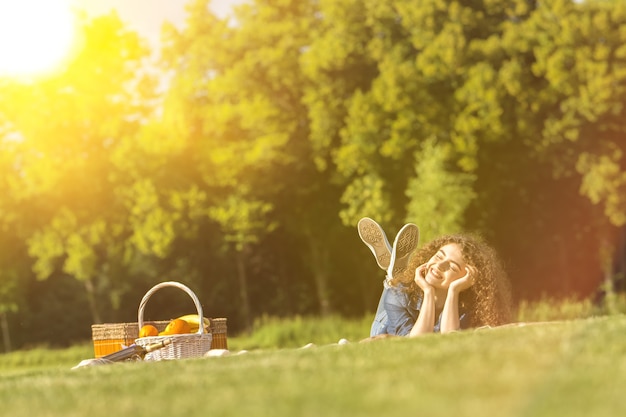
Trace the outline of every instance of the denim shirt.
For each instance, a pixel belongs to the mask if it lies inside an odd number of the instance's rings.
[[[401,284],[395,287],[390,286],[385,279],[383,289],[374,320],[371,327],[370,336],[374,336],[382,334],[386,334],[402,336],[407,336],[410,332],[416,321],[423,302],[423,295],[421,292],[416,299],[412,297]],[[469,322],[469,318],[467,312],[461,310],[459,319],[460,319],[461,328],[467,328]],[[440,332],[441,322],[441,313],[434,326],[434,332]]]

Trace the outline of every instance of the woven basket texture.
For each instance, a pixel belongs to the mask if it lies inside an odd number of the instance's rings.
[[[171,343],[163,348],[147,353],[143,360],[150,361],[154,361],[178,359],[195,358],[202,356],[211,349],[212,336],[210,332],[201,334],[193,333],[195,334],[182,334],[163,336],[159,336],[145,337],[136,339],[135,343],[140,346],[145,346],[162,341],[166,339],[170,339]]]
[[[139,329],[137,321],[127,323],[111,323],[95,324],[91,326],[95,358],[99,358],[108,354],[116,352],[122,349],[123,347],[132,345],[139,336]],[[210,330],[212,337],[211,349],[228,349],[227,318],[210,318],[211,325]],[[169,322],[169,320],[164,321],[146,321],[145,324],[153,324],[159,331],[163,331]]]
[[[202,317],[202,308],[196,295],[187,287],[180,283],[171,281],[158,284],[148,291],[141,302],[138,314],[138,322],[126,323],[108,323],[92,325],[92,335],[95,359],[118,351],[125,347],[136,343],[141,346],[158,342],[166,338],[172,339],[172,343],[164,348],[147,354],[145,360],[176,359],[201,356],[211,349],[227,349],[227,318],[210,318],[210,329],[208,333],[199,333],[180,335],[158,336],[139,338],[139,329],[146,324],[153,324],[161,333],[170,321],[143,321],[143,310],[150,296],[159,289],[166,287],[175,287],[183,290],[192,298],[201,317]]]
[[[211,332],[213,336],[212,345],[212,349],[228,349],[227,338],[227,318],[210,318],[211,326]]]
[[[182,359],[193,358],[202,356],[211,349],[212,335],[210,332],[206,332],[204,326],[200,325],[196,334],[178,334],[163,336],[156,336],[137,338],[135,341],[136,344],[144,347],[150,344],[156,343],[166,339],[170,339],[171,343],[163,348],[149,353],[143,359],[147,361],[153,360],[155,361],[167,359]],[[197,313],[200,318],[204,317],[202,306],[198,298],[194,292],[182,283],[171,281],[159,283],[150,289],[144,296],[140,303],[138,311],[138,328],[142,328],[144,324],[144,311],[147,304],[153,294],[159,290],[164,288],[171,287],[181,289],[190,296],[196,308]]]
[[[92,338],[94,346],[94,350],[95,358],[99,358],[118,351],[124,347],[132,345],[139,336],[139,329],[137,321],[130,323],[111,323],[95,324],[91,326],[92,330]],[[169,321],[150,321],[145,324],[153,324],[160,332],[166,327]]]

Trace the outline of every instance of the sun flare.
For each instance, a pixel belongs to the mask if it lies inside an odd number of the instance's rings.
[[[29,76],[41,74],[55,69],[69,53],[73,42],[75,30],[74,16],[68,0],[0,0],[0,76]]]

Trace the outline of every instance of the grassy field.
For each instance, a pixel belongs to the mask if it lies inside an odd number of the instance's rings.
[[[246,354],[163,362],[126,363],[71,370],[80,360],[93,354],[90,344],[58,351],[41,349],[0,355],[0,408],[4,416],[77,416],[256,416],[429,416],[481,417],[534,416],[626,416],[626,315],[614,316],[460,332],[448,335],[434,335],[413,339],[387,339],[369,343],[319,344],[314,348],[252,349]],[[246,347],[233,338],[237,350]]]

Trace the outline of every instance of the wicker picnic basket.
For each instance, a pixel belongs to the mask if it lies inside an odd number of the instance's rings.
[[[109,323],[93,324],[91,327],[95,358],[99,358],[115,352],[119,351],[125,347],[132,345],[139,336],[139,330],[138,321],[125,323]],[[227,336],[227,318],[210,318],[210,331],[212,335],[211,349],[228,349]],[[159,332],[163,331],[169,322],[169,320],[161,321],[145,321],[145,324],[151,324],[155,326]]]
[[[95,358],[99,358],[115,352],[119,351],[125,347],[132,345],[139,336],[139,329],[137,321],[128,323],[111,323],[93,324],[91,327]],[[227,334],[227,318],[210,318],[210,331],[212,335],[211,349],[228,349]],[[145,321],[145,324],[153,324],[161,333],[169,323],[169,319],[164,321]]]
[[[149,353],[145,356],[144,360],[152,361],[193,358],[202,356],[211,349],[212,335],[210,332],[206,332],[204,326],[200,325],[197,333],[189,334],[179,334],[160,336],[154,336],[137,338],[134,342],[138,345],[144,347],[150,344],[157,343],[165,339],[170,339],[171,343],[165,347]],[[173,287],[178,288],[186,292],[193,299],[201,324],[203,319],[203,312],[201,304],[194,292],[184,285],[178,282],[170,281],[157,284],[146,293],[140,303],[138,311],[138,329],[144,326],[144,310],[148,301],[153,294],[160,289],[168,287]]]
[[[137,321],[130,323],[111,323],[93,324],[91,327],[95,358],[99,358],[118,351],[133,344],[139,335],[139,329]],[[163,331],[170,321],[150,321],[145,324],[153,324],[159,331]]]
[[[228,349],[227,338],[227,318],[210,318],[210,327],[212,335],[212,342],[211,349]]]

